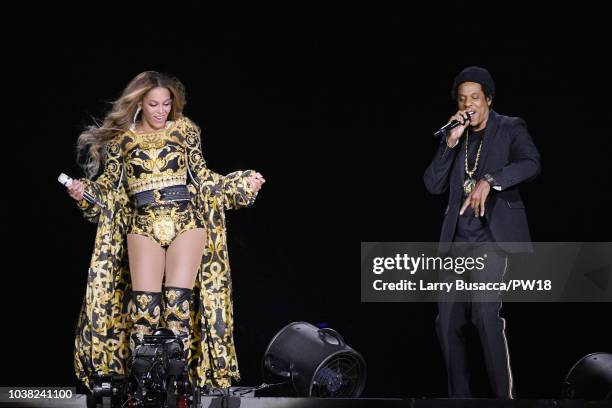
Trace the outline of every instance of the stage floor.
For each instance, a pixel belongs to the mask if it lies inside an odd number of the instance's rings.
[[[373,398],[338,399],[304,398],[254,397],[206,397],[201,398],[199,407],[206,408],[326,408],[495,408],[499,407],[510,408],[612,408],[612,401],[557,400],[547,399],[527,400],[461,399],[420,399],[415,398],[397,399]],[[87,395],[77,394],[70,399],[62,400],[52,400],[48,399],[35,401],[29,400],[15,400],[9,401],[5,399],[0,400],[0,407],[59,407],[66,408],[87,407]],[[110,407],[110,401],[105,401],[97,407]]]

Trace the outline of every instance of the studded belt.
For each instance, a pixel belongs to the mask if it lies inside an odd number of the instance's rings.
[[[149,190],[138,193],[135,194],[136,204],[137,207],[153,204],[162,204],[174,201],[187,201],[191,199],[191,195],[186,185],[178,185],[154,190]]]

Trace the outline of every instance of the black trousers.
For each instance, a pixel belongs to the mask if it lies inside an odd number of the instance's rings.
[[[507,342],[505,334],[505,321],[499,314],[502,304],[499,292],[483,292],[477,291],[463,292],[453,291],[441,295],[438,304],[438,315],[436,319],[436,330],[447,369],[449,397],[472,397],[470,381],[465,330],[468,324],[473,324],[479,336],[484,354],[484,360],[490,384],[496,398],[514,399],[514,390]],[[473,270],[458,276],[455,272],[440,273],[440,281],[455,281],[459,279],[472,282],[501,282],[506,278],[509,265],[508,255],[499,250],[492,244],[479,244],[466,249],[453,249],[450,256],[478,256],[486,253],[485,269]]]

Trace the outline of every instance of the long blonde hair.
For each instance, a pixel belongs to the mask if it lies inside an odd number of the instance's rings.
[[[153,71],[145,71],[133,78],[116,101],[112,102],[112,109],[106,115],[101,124],[97,123],[86,128],[80,135],[77,142],[77,161],[84,170],[86,177],[91,178],[98,173],[105,160],[106,144],[120,134],[128,130],[133,121],[138,109],[138,104],[142,102],[145,95],[153,88],[160,87],[168,89],[172,96],[172,106],[168,119],[173,121],[179,119],[186,103],[185,90],[183,84],[176,78],[170,75]]]

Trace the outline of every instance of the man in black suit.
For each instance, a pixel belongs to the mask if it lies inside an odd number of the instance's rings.
[[[535,177],[540,171],[539,154],[522,119],[500,115],[491,109],[495,93],[494,81],[486,69],[478,67],[467,67],[455,79],[451,93],[459,109],[450,119],[462,124],[447,132],[424,176],[425,187],[431,194],[441,194],[449,189],[449,201],[445,212],[440,241],[440,252],[449,252],[456,256],[466,254],[466,248],[486,248],[488,257],[485,270],[469,272],[472,280],[494,282],[504,280],[508,267],[508,253],[532,251],[525,209],[518,190],[518,185]],[[499,295],[473,293],[468,301],[458,301],[451,295],[439,301],[436,327],[448,373],[449,397],[472,397],[469,380],[464,329],[470,321],[479,333],[484,354],[484,359],[492,390],[497,398],[515,398],[507,343],[505,335],[505,320],[500,317],[501,300]]]

